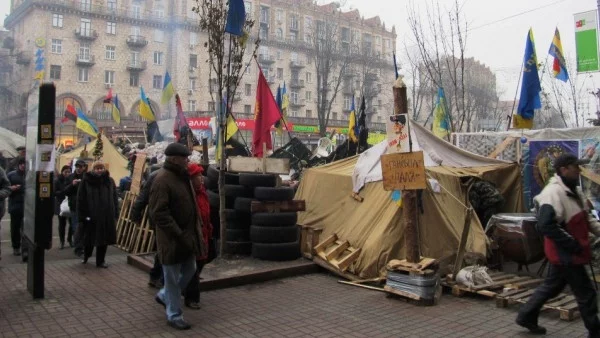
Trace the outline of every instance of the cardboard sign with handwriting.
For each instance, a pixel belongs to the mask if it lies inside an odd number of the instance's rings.
[[[407,153],[398,153],[382,155],[381,160],[384,190],[388,191],[397,190],[417,190],[426,188],[426,179],[424,161],[424,156],[422,151]]]
[[[134,168],[132,176],[132,180],[130,190],[132,193],[139,194],[141,187],[142,180],[145,167],[147,154],[143,153],[136,153],[136,160],[134,164]]]

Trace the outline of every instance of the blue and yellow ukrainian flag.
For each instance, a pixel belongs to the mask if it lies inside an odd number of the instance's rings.
[[[118,95],[115,95],[112,106],[112,115],[113,119],[116,123],[120,125],[121,119],[121,117],[119,108],[119,104]]]
[[[353,95],[350,111],[348,130],[348,135],[350,139],[353,143],[357,143],[358,142],[358,138],[356,134],[356,124],[357,126],[356,120],[355,101]]]
[[[139,114],[144,118],[149,121],[155,121],[155,117],[150,107],[148,98],[147,97],[143,89],[143,87],[140,87],[140,96],[141,94],[139,105]]]
[[[88,119],[88,118],[78,107],[77,112],[77,116],[76,127],[82,131],[94,137],[98,137],[98,129],[94,122]]]
[[[554,57],[553,68],[553,76],[557,79],[567,83],[569,77],[566,66],[566,64],[562,48],[562,45],[558,28],[556,28],[554,37],[549,50],[549,54]]]
[[[164,104],[168,103],[170,101],[174,94],[174,89],[172,81],[168,71],[167,71],[164,78],[163,90],[162,94],[161,103]]]
[[[443,88],[439,86],[437,96],[435,110],[434,110],[433,133],[442,139],[448,137],[450,130],[449,116],[446,110],[445,95]]]

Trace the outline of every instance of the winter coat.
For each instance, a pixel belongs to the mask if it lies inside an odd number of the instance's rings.
[[[590,215],[587,204],[580,188],[575,192],[565,185],[563,180],[556,174],[539,195],[533,199],[538,208],[537,217],[537,229],[544,237],[544,250],[549,262],[556,265],[585,265],[591,261],[591,252],[589,236],[589,231],[593,232],[596,236],[600,236],[600,223]]]
[[[165,161],[162,169],[158,171],[150,189],[149,212],[151,226],[156,228],[156,238],[159,260],[165,265],[180,264],[193,257],[205,255],[207,248],[200,239],[202,235],[200,231],[202,222],[199,216],[195,196],[187,169]]]
[[[114,180],[109,176],[109,172],[105,171],[100,175],[96,175],[92,173],[85,173],[79,187],[77,197],[77,210],[79,223],[81,227],[85,246],[94,246],[111,245],[116,243],[116,225],[118,217],[118,206],[117,189]]]
[[[76,179],[83,179],[84,174],[79,175],[75,172],[69,176],[66,181],[66,185],[63,191],[65,195],[68,199],[68,204],[71,211],[77,211],[77,200],[78,190],[81,182],[77,185],[73,185],[73,181]]]
[[[154,179],[158,173],[158,169],[161,167],[151,167],[154,169],[147,179],[143,184],[139,194],[136,199],[132,207],[130,219],[135,222],[141,222],[143,215],[145,209],[149,202],[150,194],[150,190]]]
[[[0,167],[0,219],[3,217],[6,209],[5,200],[10,196],[11,192],[10,187],[11,185],[4,170]]]
[[[204,184],[198,188],[200,189],[195,189],[196,199],[198,208],[202,221],[202,236],[203,244],[208,247],[212,238],[213,234],[213,227],[210,221],[210,207],[206,190]],[[198,256],[196,260],[203,261],[209,259],[208,254]]]
[[[16,190],[11,192],[9,199],[9,204],[8,209],[9,213],[24,213],[25,188],[25,171],[21,172],[17,170],[10,172],[7,176],[8,180],[10,181],[10,185],[20,185],[20,188]]]
[[[55,199],[54,212],[55,215],[60,215],[60,206],[64,199],[67,197],[65,191],[66,188],[69,183],[69,177],[64,177],[63,175],[59,174],[57,178],[54,181],[54,195]]]

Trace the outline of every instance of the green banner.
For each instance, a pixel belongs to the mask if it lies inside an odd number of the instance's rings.
[[[599,70],[598,40],[597,17],[597,10],[580,13],[574,15],[575,23],[575,36],[577,60],[577,72],[590,72]]]

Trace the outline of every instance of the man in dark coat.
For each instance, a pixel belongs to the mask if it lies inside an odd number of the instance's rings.
[[[8,198],[12,192],[10,182],[7,177],[5,172],[4,169],[0,168],[0,222],[3,217],[6,209],[5,202],[6,198]],[[1,258],[1,250],[0,252],[0,260]]]
[[[58,216],[59,224],[59,237],[61,244],[61,249],[65,248],[64,247],[65,241],[65,232],[68,232],[67,237],[67,241],[72,248],[72,233],[73,233],[71,217],[70,215],[62,216],[60,214],[61,212],[60,207],[62,203],[66,197],[65,193],[65,189],[70,182],[68,181],[71,174],[71,166],[66,165],[61,168],[61,171],[58,176],[54,181],[55,201],[55,208],[54,213]],[[64,231],[66,230],[67,220],[69,224],[68,231]]]
[[[66,185],[64,189],[64,193],[68,200],[69,209],[71,210],[71,225],[73,236],[74,253],[78,256],[83,256],[83,246],[80,240],[80,236],[77,230],[79,222],[77,211],[77,194],[79,186],[84,174],[87,170],[87,165],[85,161],[81,160],[77,160],[75,163],[75,171],[66,181]]]
[[[25,159],[26,152],[26,148],[24,146],[20,146],[16,148],[16,149],[18,153],[17,157],[16,157],[11,161],[8,163],[8,167],[5,172],[11,172],[15,170],[17,170],[18,164],[21,159]]]
[[[147,179],[143,184],[139,194],[132,207],[130,219],[137,223],[142,221],[144,211],[149,203],[150,191],[153,181],[162,166],[157,164],[155,164],[150,167],[150,174]],[[163,273],[161,264],[157,252],[154,259],[154,264],[149,274],[150,278],[148,285],[160,289],[163,285]]]
[[[116,244],[116,225],[118,217],[118,204],[117,189],[114,181],[109,175],[103,162],[97,160],[92,166],[92,170],[84,174],[83,180],[81,181],[77,196],[77,212],[80,223],[82,237],[84,245],[84,255],[82,263],[86,264],[93,251],[94,245],[96,248],[96,266],[102,268],[107,268],[108,266],[105,261],[105,257],[108,245]]]
[[[11,186],[10,188],[12,192],[9,198],[9,204],[8,208],[11,218],[11,241],[15,256],[21,255],[21,251],[24,211],[25,187],[25,158],[20,158],[17,164],[17,169],[9,173],[7,177],[10,182]],[[23,248],[23,261],[27,261],[27,252],[26,248]]]
[[[149,211],[151,225],[156,228],[156,237],[159,259],[163,265],[164,287],[157,293],[155,300],[166,308],[167,321],[170,326],[180,330],[188,330],[191,326],[184,320],[181,304],[181,293],[191,279],[196,270],[195,262],[196,256],[205,254],[207,249],[201,240],[201,219],[198,213],[195,196],[187,169],[188,157],[191,153],[184,145],[177,143],[172,143],[165,149],[166,161],[153,180],[150,192]]]

